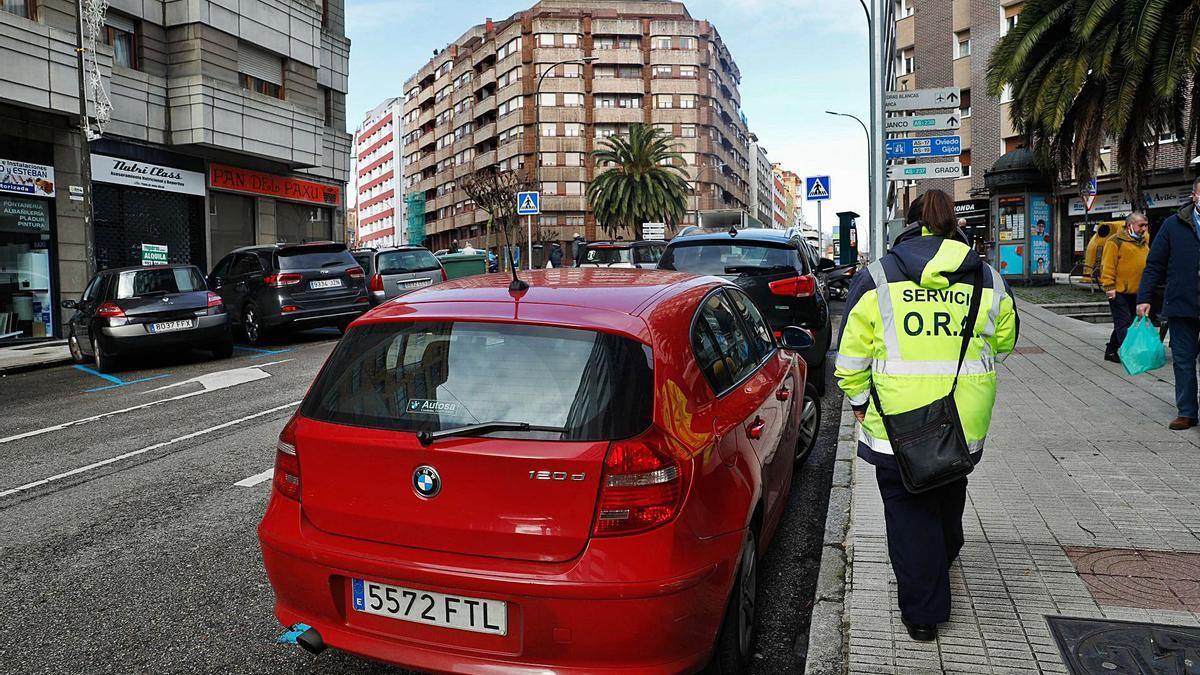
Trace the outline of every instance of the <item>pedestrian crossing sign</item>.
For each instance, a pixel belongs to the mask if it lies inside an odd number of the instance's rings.
[[[517,194],[518,215],[540,215],[540,193],[535,191],[521,192]]]
[[[830,199],[830,181],[829,176],[806,177],[806,199],[810,201],[818,201]]]

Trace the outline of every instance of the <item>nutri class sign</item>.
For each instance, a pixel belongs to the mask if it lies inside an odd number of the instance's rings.
[[[214,189],[246,193],[327,206],[340,206],[341,191],[339,187],[306,180],[254,171],[217,164],[212,164],[210,168],[210,186]]]

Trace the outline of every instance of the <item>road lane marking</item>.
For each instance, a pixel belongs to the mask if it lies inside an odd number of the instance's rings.
[[[0,492],[0,498],[27,491],[46,484],[90,471],[146,453],[217,431],[254,419],[300,405],[301,401],[295,401],[194,432],[104,460],[96,462],[62,473]]]
[[[249,477],[235,483],[234,486],[245,487],[252,487],[272,478],[274,471],[273,467],[262,472]]]
[[[93,422],[110,417],[196,396],[266,378],[271,375],[258,369],[291,361],[291,359],[284,360],[212,373],[150,390],[149,393],[193,383],[199,383],[203,388],[198,391],[189,392],[159,400],[99,414],[47,427],[0,438],[0,445],[57,431],[71,427]],[[257,371],[252,373],[240,371]]]

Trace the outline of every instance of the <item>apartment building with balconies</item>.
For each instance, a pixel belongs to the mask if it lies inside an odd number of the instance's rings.
[[[403,100],[400,96],[387,99],[366,114],[362,123],[355,132],[352,162],[355,166],[353,178],[358,214],[356,241],[361,246],[381,247],[406,244],[404,197],[400,189],[403,165],[402,136]]]
[[[606,137],[625,133],[633,123],[656,124],[676,137],[693,190],[682,226],[694,222],[698,211],[753,208],[750,196],[753,157],[749,134],[740,112],[740,71],[714,26],[691,17],[683,3],[652,0],[545,0],[502,21],[488,21],[473,27],[438,53],[405,83],[405,110],[403,128],[404,192],[424,196],[424,226],[430,248],[446,247],[451,240],[484,242],[487,213],[475,209],[458,182],[473,171],[487,167],[521,171],[540,183],[543,211],[538,225],[546,240],[566,240],[577,231],[592,239],[617,235],[596,224],[585,195],[587,184],[607,167],[597,166],[590,155]]]
[[[192,263],[206,270],[232,248],[253,243],[341,238],[350,144],[344,109],[349,54],[342,0],[244,0],[233,7],[213,1],[111,0],[94,41],[79,36],[79,7],[93,8],[95,0],[18,0],[0,5],[0,173],[0,340],[64,336],[60,299],[78,299],[92,271],[142,263],[147,248],[165,247],[170,262]],[[80,84],[77,45],[81,41],[89,61],[94,50],[96,67],[86,66],[87,74],[98,72],[102,93]],[[80,114],[81,94],[88,108],[87,135]],[[112,103],[110,119],[103,121],[107,101]]]
[[[753,174],[755,179],[751,181],[751,215],[763,225],[769,227],[773,225],[773,181],[772,164],[768,158],[767,150],[760,144],[756,142],[752,144],[752,156],[755,160]]]

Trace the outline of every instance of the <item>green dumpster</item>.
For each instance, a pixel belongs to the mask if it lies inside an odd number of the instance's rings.
[[[453,279],[483,274],[487,272],[487,253],[448,253],[437,256],[445,270],[448,279]]]

